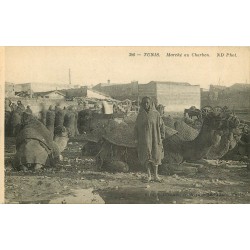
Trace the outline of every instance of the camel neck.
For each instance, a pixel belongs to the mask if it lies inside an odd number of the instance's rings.
[[[194,140],[194,142],[200,146],[201,147],[211,146],[213,143],[213,138],[214,130],[213,130],[206,125],[203,125],[199,134]]]

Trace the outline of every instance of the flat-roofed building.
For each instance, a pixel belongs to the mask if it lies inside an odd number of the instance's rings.
[[[152,98],[156,105],[161,104],[165,106],[165,110],[168,111],[182,112],[186,108],[193,106],[200,108],[200,85],[192,85],[188,83],[176,82],[151,81],[147,84],[139,84],[139,99],[141,100],[144,96],[148,96]]]
[[[124,100],[128,99],[133,100],[137,100],[138,96],[138,81],[133,81],[130,83],[110,83],[110,81],[106,82],[108,83],[100,83],[93,87],[92,89],[109,96],[115,99],[123,101]]]

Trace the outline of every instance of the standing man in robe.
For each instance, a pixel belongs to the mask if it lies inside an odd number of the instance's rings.
[[[60,104],[58,105],[56,105],[55,110],[55,128],[59,126],[62,127],[63,127],[64,123],[64,119],[66,112],[66,110],[61,108]]]
[[[51,132],[52,140],[54,136],[55,120],[55,111],[53,109],[52,105],[50,105],[48,111],[46,113],[46,125],[47,129]]]
[[[163,148],[162,139],[164,139],[165,133],[164,124],[160,115],[158,111],[154,107],[153,102],[150,97],[143,97],[140,110],[136,120],[135,129],[135,142],[137,146],[139,160],[142,166],[146,167],[148,177],[148,181],[152,181],[151,172],[151,166],[154,170],[154,174],[155,180],[161,182],[161,180],[158,175],[158,167],[161,163],[164,156],[164,152]]]
[[[16,136],[18,135],[21,125],[21,120],[22,114],[23,112],[21,107],[20,109],[20,105],[18,106],[14,104],[12,106],[13,109],[11,119],[11,136],[17,137]]]
[[[79,135],[79,134],[77,126],[78,114],[74,107],[73,106],[69,106],[67,111],[64,117],[64,125],[68,130],[71,137],[75,137],[75,136]]]
[[[41,111],[39,113],[40,120],[46,127],[46,119],[47,111],[44,103],[41,103]]]

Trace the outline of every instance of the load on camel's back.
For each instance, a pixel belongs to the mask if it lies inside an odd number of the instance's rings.
[[[30,114],[24,112],[22,115],[22,122],[21,129],[16,138],[16,150],[17,150],[14,161],[14,167],[18,170],[38,170],[44,167],[54,167],[61,157],[61,153],[65,148],[67,144],[68,138],[68,133],[65,128],[59,129],[58,127],[55,131],[55,141],[53,141],[53,138],[49,130],[43,124]]]
[[[106,129],[108,129],[109,130],[112,125],[114,120],[109,118],[105,117],[105,114],[93,114],[95,113],[91,114],[91,117],[87,124],[88,124],[88,128],[83,130],[85,132],[81,134],[81,135],[74,139],[74,140],[79,142],[80,140],[83,144],[82,151],[82,155],[85,156],[95,156],[99,151],[101,147],[102,140],[102,136],[106,133]]]
[[[189,117],[190,118],[197,117],[197,119],[200,119],[201,117],[201,111],[194,106],[192,106],[188,109],[185,109],[184,112],[184,116],[185,118],[187,113]]]
[[[117,123],[113,122],[112,126],[107,127],[106,132],[103,136],[103,141],[102,146],[99,152],[96,157],[97,163],[99,169],[104,169],[112,171],[124,172],[128,172],[130,167],[138,167],[139,163],[136,150],[135,149],[133,127],[125,122]]]

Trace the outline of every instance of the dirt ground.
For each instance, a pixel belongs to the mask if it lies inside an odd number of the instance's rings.
[[[192,171],[175,171],[166,175],[160,175],[164,182],[160,183],[153,182],[147,183],[144,180],[146,175],[144,171],[123,173],[113,173],[96,170],[95,158],[81,156],[81,143],[75,142],[70,142],[67,149],[63,152],[64,160],[56,169],[46,169],[40,172],[21,172],[15,171],[11,168],[10,163],[14,153],[14,138],[7,138],[5,144],[5,191],[6,203],[71,203],[98,203],[96,204],[109,203],[113,204],[122,203],[161,203],[170,204],[197,203],[201,204],[226,203],[250,203],[250,172],[247,168],[245,162],[221,161],[212,161],[204,163],[183,165]]]

